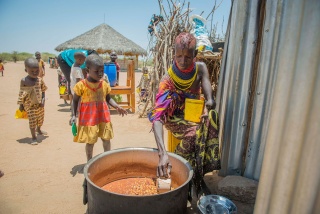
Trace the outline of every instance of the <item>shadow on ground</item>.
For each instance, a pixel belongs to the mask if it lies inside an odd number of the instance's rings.
[[[70,104],[59,104],[56,106],[63,107],[70,106]]]
[[[32,138],[30,137],[27,137],[19,139],[16,141],[23,144],[31,144],[32,140]],[[40,143],[44,140],[50,136],[38,135],[37,138],[38,143]]]
[[[79,174],[83,174],[85,164],[78,164],[80,165],[76,165],[71,169],[70,173],[73,177],[78,173]]]
[[[70,108],[64,108],[62,109],[58,109],[59,112],[71,112]]]

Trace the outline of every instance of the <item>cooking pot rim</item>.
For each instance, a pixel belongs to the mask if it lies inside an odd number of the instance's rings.
[[[101,188],[91,181],[88,176],[88,170],[91,164],[95,162],[97,160],[107,155],[123,152],[128,151],[143,151],[158,152],[158,149],[146,147],[126,147],[122,148],[119,148],[104,152],[94,157],[85,164],[84,169],[84,174],[86,181],[96,188],[102,191],[121,196],[132,197],[146,197],[146,195],[143,196],[137,196],[129,195],[119,194],[112,192],[107,191]],[[189,175],[187,180],[181,185],[170,192],[176,191],[188,184],[191,180],[193,176],[193,170],[191,166],[187,160],[176,154],[169,152],[167,152],[169,156],[170,156],[177,159],[183,163],[185,164],[189,171]],[[161,193],[154,195],[147,195],[149,197],[157,197],[158,195],[167,194],[167,192],[165,193]]]

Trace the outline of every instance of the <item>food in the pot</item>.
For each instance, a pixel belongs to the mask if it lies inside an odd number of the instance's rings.
[[[114,181],[103,186],[102,189],[119,194],[130,195],[137,195],[141,196],[148,195],[153,195],[158,193],[157,190],[157,186],[156,188],[155,182],[152,178],[142,177],[137,177],[133,178],[127,178]]]

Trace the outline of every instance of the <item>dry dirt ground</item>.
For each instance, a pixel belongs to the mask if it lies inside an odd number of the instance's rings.
[[[13,118],[18,107],[17,102],[20,81],[26,74],[22,61],[15,63],[6,63],[4,77],[0,77],[0,128],[0,168],[5,174],[0,180],[0,214],[35,213],[85,213],[87,207],[82,204],[82,185],[84,177],[82,169],[86,161],[85,145],[72,142],[71,127],[67,124],[70,117],[70,106],[65,106],[63,100],[59,99],[58,90],[57,74],[56,69],[50,69],[46,63],[46,75],[44,79],[48,87],[46,94],[44,130],[48,132],[48,136],[39,136],[40,142],[37,146],[30,145],[30,133],[27,120]],[[137,114],[129,114],[123,118],[116,114],[112,116],[115,137],[112,141],[112,149],[124,147],[156,147],[155,141],[151,132],[151,125],[146,118],[139,119]],[[94,155],[103,152],[102,142],[98,141],[94,148]],[[126,72],[120,72],[120,85],[125,83]],[[136,82],[140,81],[141,73],[136,72]]]

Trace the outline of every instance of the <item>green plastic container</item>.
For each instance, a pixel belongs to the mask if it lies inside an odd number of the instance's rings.
[[[77,136],[77,127],[75,123],[72,123],[72,132],[73,136]]]

